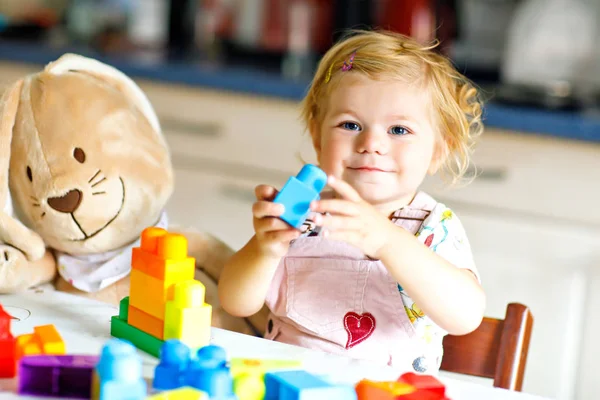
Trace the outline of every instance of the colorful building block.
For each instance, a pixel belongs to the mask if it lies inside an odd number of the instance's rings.
[[[28,355],[49,354],[65,354],[66,348],[64,341],[53,324],[34,327],[34,334],[29,334],[21,335],[16,338],[16,359],[18,360],[24,356]]]
[[[130,325],[155,337],[162,340],[164,339],[164,334],[165,324],[164,320],[157,318],[142,311],[130,305],[128,312],[128,318],[127,320]]]
[[[145,399],[147,392],[146,383],[142,376],[142,362],[134,346],[129,342],[118,339],[112,339],[106,343],[102,350],[100,359],[93,374],[92,385],[92,400],[130,400]]]
[[[341,385],[333,385],[305,371],[283,371],[279,372],[270,372],[265,375],[265,380],[266,392],[264,400],[357,400],[357,395],[353,386]]]
[[[126,304],[122,301],[118,317],[111,318],[111,334],[116,337],[129,340],[140,349],[158,357],[160,347],[165,339],[180,339],[194,351],[208,344],[210,339],[212,307],[204,302],[205,287],[199,282],[194,280],[195,260],[187,255],[187,241],[184,235],[170,233],[160,228],[153,227],[143,230],[139,247],[132,250],[132,270],[130,276],[130,292]]]
[[[83,355],[35,355],[26,357],[20,360],[18,371],[18,393],[22,395],[57,397],[59,398],[90,399],[93,371],[99,359],[97,356]]]
[[[167,391],[148,397],[147,400],[210,400],[206,393],[193,388],[187,387]]]
[[[193,349],[198,349],[209,344],[211,335],[211,323],[212,307],[204,302],[205,298],[205,286],[198,281],[191,280],[175,283],[173,300],[167,301],[166,308],[164,330],[164,339],[179,339]]]
[[[279,203],[285,205],[285,211],[280,217],[283,221],[296,228],[300,228],[310,213],[310,203],[315,200],[319,199],[319,195],[327,183],[327,175],[319,168],[310,164],[306,164],[295,177],[290,177],[282,189],[277,195],[274,200],[275,203]]]
[[[189,347],[182,342],[176,339],[172,339],[164,342],[160,351],[160,361],[155,370],[153,384],[153,388],[159,390],[169,390],[179,388],[184,386],[185,374],[191,360],[191,352]]]
[[[141,246],[132,250],[132,270],[130,280],[130,305],[158,319],[164,319],[165,303],[173,298],[172,286],[176,283],[187,280],[194,280],[195,260],[187,255],[187,241],[184,235],[170,233],[160,228],[153,227],[142,231]]]
[[[159,357],[160,349],[164,342],[148,333],[145,332],[132,326],[127,323],[129,307],[129,297],[125,297],[120,303],[119,316],[113,316],[111,319],[111,335],[114,337],[129,341],[137,348],[155,357]]]
[[[237,395],[239,400],[260,400],[264,399],[266,388],[264,382],[264,375],[268,372],[279,370],[292,370],[301,368],[301,362],[293,360],[253,359],[235,358],[230,361],[230,370],[233,380],[234,393]]]
[[[400,399],[407,400],[418,400],[422,399],[427,400],[442,400],[446,399],[445,392],[445,385],[433,376],[429,375],[419,374],[413,372],[409,372],[400,376],[397,382],[406,383],[415,387],[415,391],[399,397]]]
[[[229,368],[226,361],[226,354],[224,349],[218,346],[210,345],[199,349],[195,358],[193,358],[186,372],[185,381],[186,385],[197,389],[207,393],[211,400],[238,400],[233,392],[233,383]]]
[[[359,400],[397,400],[400,396],[412,393],[416,391],[415,387],[409,384],[402,382],[382,382],[367,380],[362,380],[356,385],[355,389],[358,399]]]
[[[10,378],[15,376],[16,372],[16,340],[10,330],[12,317],[3,309],[0,304],[0,378]]]
[[[177,282],[182,280],[193,279],[193,273],[195,266],[195,259],[187,255],[187,240],[184,235],[170,233],[161,228],[151,227],[143,231],[141,237],[141,246],[133,249],[132,254],[132,268],[163,281]]]

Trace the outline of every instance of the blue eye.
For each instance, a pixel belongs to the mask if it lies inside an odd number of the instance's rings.
[[[390,129],[390,133],[393,135],[405,135],[409,133],[409,131],[405,128],[401,126],[395,126]]]
[[[351,122],[345,122],[341,125],[344,129],[354,131],[360,131],[361,129],[359,125],[355,123]]]

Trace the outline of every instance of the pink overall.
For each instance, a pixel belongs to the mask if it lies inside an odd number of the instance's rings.
[[[275,274],[265,302],[271,311],[265,335],[267,339],[386,364],[406,370],[414,370],[415,361],[426,353],[425,346],[416,336],[415,330],[404,307],[398,285],[381,262],[367,257],[356,247],[341,242],[328,240],[318,236],[303,236],[292,243],[288,253],[282,260]],[[411,204],[395,213],[392,220],[398,225],[416,234],[437,203],[427,195],[419,193]],[[436,371],[440,361],[439,354],[433,362]]]

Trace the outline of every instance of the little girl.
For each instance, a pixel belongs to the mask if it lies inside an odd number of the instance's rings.
[[[387,32],[361,32],[337,44],[323,57],[303,104],[303,117],[311,136],[319,165],[329,176],[328,185],[334,192],[311,204],[313,216],[300,231],[277,219],[283,212],[283,205],[271,202],[277,193],[274,187],[261,185],[256,188],[257,201],[253,206],[255,236],[226,263],[219,282],[219,296],[224,309],[235,316],[249,316],[259,311],[265,302],[270,311],[265,338],[287,343],[384,363],[406,370],[434,373],[439,369],[443,352],[442,339],[445,334],[464,335],[477,328],[483,317],[485,300],[468,241],[461,223],[452,211],[418,189],[427,174],[434,174],[444,166],[457,180],[466,171],[472,141],[482,132],[481,108],[476,89],[443,57],[407,37]]]

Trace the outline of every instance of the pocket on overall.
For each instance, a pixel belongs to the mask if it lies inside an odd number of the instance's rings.
[[[344,316],[350,311],[361,310],[364,296],[364,292],[369,273],[369,262],[365,260],[293,257],[289,257],[284,260],[287,274],[286,316],[293,321],[307,330],[319,335],[338,330],[344,331]]]

